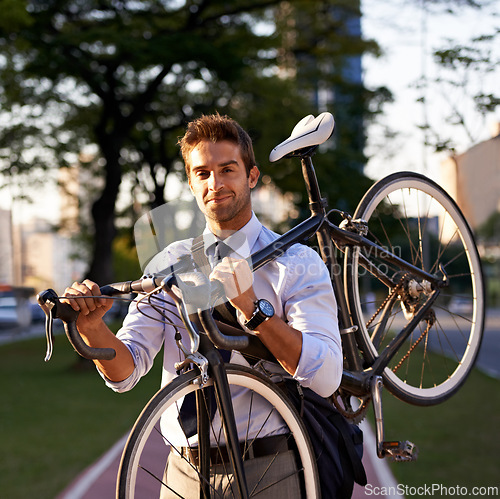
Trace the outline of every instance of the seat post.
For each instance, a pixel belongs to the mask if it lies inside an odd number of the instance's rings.
[[[324,213],[326,205],[326,199],[321,197],[321,193],[314,168],[311,156],[310,154],[301,157],[302,173],[305,181],[309,202],[309,207],[313,215]]]

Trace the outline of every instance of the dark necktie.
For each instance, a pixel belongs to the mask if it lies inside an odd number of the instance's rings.
[[[215,248],[214,249],[214,265],[212,266],[216,266],[222,259],[229,255],[232,251],[231,247],[221,241],[217,241],[219,242],[214,243]]]

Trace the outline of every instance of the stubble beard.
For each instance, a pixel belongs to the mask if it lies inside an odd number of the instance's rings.
[[[204,204],[202,211],[207,218],[220,224],[229,222],[236,219],[247,207],[251,205],[251,192],[250,189],[239,196],[235,196],[226,202],[227,206],[219,206],[215,205],[210,208],[208,204]]]

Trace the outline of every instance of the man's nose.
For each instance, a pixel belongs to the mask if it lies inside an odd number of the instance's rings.
[[[216,172],[212,172],[209,178],[209,186],[210,190],[216,191],[220,190],[223,186],[223,182],[221,176]]]

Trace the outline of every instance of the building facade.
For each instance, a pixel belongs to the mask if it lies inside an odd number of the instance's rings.
[[[500,211],[500,134],[474,146],[462,154],[450,157],[443,161],[441,168],[442,185],[458,204],[472,228],[476,230],[484,224],[492,214]]]

